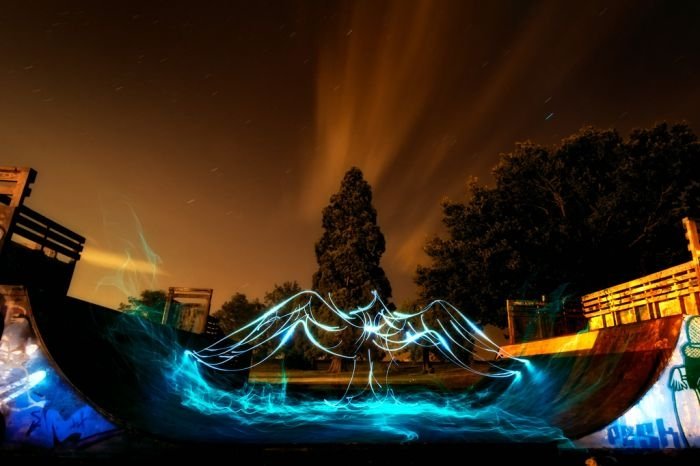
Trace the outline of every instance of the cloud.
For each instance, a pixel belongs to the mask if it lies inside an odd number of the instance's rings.
[[[442,29],[450,18],[447,9],[437,7],[431,2],[418,2],[415,8],[405,8],[404,2],[388,2],[384,11],[378,12],[375,4],[352,3],[349,24],[329,32],[320,53],[316,95],[316,149],[309,162],[308,179],[301,197],[302,209],[307,215],[316,216],[323,204],[338,186],[344,172],[354,165],[362,169],[370,183],[377,181],[390,170],[422,117],[439,82],[438,65],[445,57],[445,36]]]

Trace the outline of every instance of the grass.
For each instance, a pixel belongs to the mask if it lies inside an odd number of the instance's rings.
[[[434,363],[435,373],[423,373],[421,364],[403,362],[389,366],[387,362],[375,363],[374,370],[375,377],[382,385],[386,382],[393,387],[424,387],[448,389],[467,389],[479,381],[482,377],[451,364],[439,363]],[[352,369],[338,374],[326,371],[329,363],[325,361],[321,361],[317,370],[286,369],[283,374],[281,361],[270,361],[255,367],[251,370],[249,381],[253,383],[260,383],[279,384],[283,382],[283,375],[286,375],[286,385],[309,388],[344,388],[350,383],[352,375]],[[369,371],[369,364],[361,361],[357,366],[351,383],[356,386],[363,386],[368,383]],[[487,370],[483,366],[482,371]]]

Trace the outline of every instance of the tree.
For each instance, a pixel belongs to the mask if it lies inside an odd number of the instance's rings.
[[[300,293],[302,289],[297,281],[285,281],[280,285],[275,283],[272,290],[265,293],[263,301],[264,305],[269,308],[274,306],[294,295]],[[301,304],[296,302],[295,302],[289,304]]]
[[[303,329],[297,327],[293,338],[288,342],[284,348],[284,360],[287,367],[299,369],[313,369],[315,366],[315,358],[317,354],[316,348],[311,344],[303,333]],[[296,281],[286,281],[280,285],[275,284],[272,290],[266,293],[264,297],[264,306],[268,309],[303,291]],[[290,301],[286,307],[290,311],[299,307],[306,305],[308,298],[300,298]],[[274,346],[279,343],[273,342]],[[274,327],[271,331],[275,331]]]
[[[165,291],[161,290],[143,290],[138,298],[134,297],[128,297],[128,303],[119,303],[118,310],[124,312],[137,315],[146,319],[161,323],[167,296]]]
[[[214,315],[219,319],[219,325],[223,332],[227,335],[237,330],[259,316],[264,307],[257,299],[253,301],[249,301],[246,295],[242,293],[235,293],[231,298],[223,304],[220,310],[216,311]]]
[[[699,215],[700,208],[700,145],[689,126],[660,124],[652,128],[634,130],[626,141],[615,131],[584,128],[552,148],[525,142],[517,145],[514,152],[504,155],[493,171],[495,183],[493,188],[470,183],[467,201],[443,201],[443,220],[448,236],[432,238],[424,247],[432,263],[428,266],[419,266],[415,278],[422,300],[447,299],[481,323],[505,324],[504,303],[508,297],[535,298],[568,284],[569,292],[576,295],[616,284],[688,260],[681,225],[681,217]]]
[[[425,302],[414,299],[405,302],[400,308],[402,312],[414,315],[408,321],[408,330],[412,333],[427,333],[423,337],[416,339],[414,344],[408,347],[413,361],[421,360],[423,373],[435,373],[431,359],[431,355],[435,356],[440,362],[456,358],[465,363],[473,359],[474,342],[465,336],[453,331],[451,320],[459,317],[454,314],[450,314],[441,302]],[[439,343],[436,334],[430,333],[431,330],[443,335],[449,334],[449,339],[455,341],[458,345],[450,345],[450,353],[446,353]]]
[[[313,288],[323,295],[331,295],[334,303],[342,309],[350,310],[369,303],[372,298],[372,291],[376,290],[382,299],[387,300],[391,297],[391,286],[380,264],[381,257],[385,250],[385,239],[377,223],[377,213],[372,204],[372,193],[370,185],[364,180],[362,172],[354,166],[344,176],[339,191],[331,197],[329,205],[323,209],[322,216],[323,235],[314,247],[319,268],[313,275]],[[361,330],[353,328],[346,328],[342,333],[342,342],[330,341],[337,337],[332,334],[321,335],[322,340],[331,346],[340,345],[335,348],[345,354],[352,354],[357,350],[356,346]],[[338,317],[324,307],[318,310],[325,322],[342,327],[347,327]],[[334,357],[329,370],[333,372],[344,370],[344,361]]]
[[[424,373],[434,373],[434,369],[430,360],[430,356],[431,350],[429,346],[424,344],[420,346],[414,345],[410,347],[411,358],[414,362],[418,360],[419,356],[422,362],[422,368]],[[416,316],[410,319],[410,323],[415,331],[421,331],[424,323],[433,328],[438,328],[436,320],[436,313],[428,312]],[[406,301],[400,305],[400,310],[405,313],[419,313],[426,305],[416,299],[412,299]]]

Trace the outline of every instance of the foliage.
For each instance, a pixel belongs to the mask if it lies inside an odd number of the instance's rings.
[[[294,295],[299,293],[303,290],[296,281],[286,281],[281,284],[274,284],[273,289],[270,291],[265,293],[263,303],[266,308],[269,308],[274,306]],[[295,301],[289,304],[300,304]]]
[[[219,319],[219,325],[223,332],[228,335],[251,321],[259,316],[264,307],[256,298],[254,301],[249,301],[246,295],[242,293],[235,293],[230,300],[226,301],[219,310],[213,314]]]
[[[284,359],[286,367],[297,369],[311,369],[315,367],[315,359],[317,355],[317,351],[313,345],[309,342],[301,327],[298,327],[292,339],[289,341],[284,349]],[[280,285],[275,284],[272,290],[266,293],[264,297],[264,306],[268,309],[303,291],[296,281],[286,281]],[[291,311],[308,303],[304,298],[299,298],[292,301],[285,307]]]
[[[167,296],[166,292],[162,290],[143,290],[139,297],[128,297],[128,303],[119,303],[118,310],[124,312],[134,314],[152,321],[161,323]]]
[[[412,326],[414,331],[419,332],[426,328],[440,331],[442,325],[449,325],[449,318],[445,313],[441,306],[437,305],[430,306],[425,312],[421,312],[431,303],[422,301],[417,299],[413,299],[404,302],[400,308],[401,312],[408,313],[419,314],[408,320]],[[433,373],[434,369],[432,365],[431,356],[441,361],[446,360],[437,347],[427,346],[428,340],[421,340],[421,345],[410,345],[408,348],[412,361],[422,361],[423,373]],[[460,348],[453,346],[452,349],[461,361],[469,361],[473,358],[471,353]],[[463,347],[469,350],[473,349],[473,344],[465,338],[460,343]]]
[[[437,298],[448,300],[483,324],[505,325],[504,305],[507,298],[536,298],[567,283],[570,292],[580,294],[616,284],[688,260],[681,222],[682,217],[700,215],[700,145],[691,129],[685,124],[660,124],[651,128],[634,130],[626,141],[615,130],[602,130],[586,127],[554,147],[545,147],[528,142],[516,145],[514,152],[504,155],[493,171],[495,183],[492,188],[471,182],[465,202],[444,201],[442,207],[447,236],[430,239],[424,248],[433,263],[418,267],[415,279],[424,302]]]
[[[364,180],[362,172],[353,166],[344,176],[339,191],[331,197],[329,205],[323,209],[322,216],[323,233],[321,239],[314,245],[319,269],[313,276],[313,288],[325,296],[331,295],[334,303],[340,308],[349,310],[370,302],[372,298],[372,291],[376,290],[383,300],[388,300],[391,296],[391,286],[380,264],[381,257],[385,250],[385,239],[377,223],[377,213],[372,204],[372,193],[370,185]],[[361,330],[347,327],[342,333],[342,340],[336,348],[346,354],[353,354],[356,350],[355,346]],[[324,308],[319,311],[322,320],[328,324],[346,327],[345,323]],[[328,346],[335,346],[339,342],[328,340],[336,338],[336,335],[327,333],[320,336]],[[333,370],[339,370],[338,361],[334,361]]]

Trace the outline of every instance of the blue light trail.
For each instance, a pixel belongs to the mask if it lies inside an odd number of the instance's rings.
[[[262,315],[206,348],[190,354],[200,363],[211,368],[224,370],[224,364],[246,353],[273,346],[271,350],[245,371],[278,355],[300,327],[308,341],[319,350],[329,356],[357,362],[359,352],[343,353],[336,349],[338,345],[328,346],[321,343],[315,334],[322,332],[334,334],[337,341],[342,339],[346,330],[353,327],[361,331],[353,347],[359,349],[369,343],[386,352],[393,362],[396,354],[413,345],[434,349],[450,362],[470,372],[487,377],[515,377],[517,372],[491,363],[489,372],[478,371],[469,361],[476,356],[477,349],[496,355],[500,348],[457,308],[445,301],[437,300],[418,311],[409,313],[390,310],[374,291],[371,303],[350,311],[339,309],[333,302],[331,297],[327,300],[315,291],[307,290],[295,294],[266,311]],[[339,318],[342,326],[322,322],[318,317],[321,306]],[[370,369],[370,389],[374,386],[374,377]],[[302,300],[306,303],[295,307],[289,305]],[[372,367],[371,355],[368,351],[368,358]],[[430,326],[429,320],[437,325]]]
[[[317,336],[326,331],[340,341],[353,328],[361,331],[353,348],[363,348],[367,342],[386,352],[391,368],[397,353],[415,345],[439,351],[445,359],[479,376],[511,380],[509,385],[518,385],[521,378],[520,370],[505,369],[492,362],[488,373],[469,363],[477,348],[497,355],[499,347],[462,313],[448,302],[436,301],[416,312],[391,311],[374,292],[371,303],[350,311],[339,309],[330,298],[326,299],[314,291],[304,291],[285,300],[219,341],[199,351],[180,351],[173,360],[166,374],[172,391],[179,394],[185,407],[210,417],[219,435],[241,441],[288,442],[341,442],[432,441],[567,442],[560,430],[549,425],[537,416],[524,416],[510,411],[513,401],[472,390],[449,392],[420,388],[396,391],[386,382],[389,377],[376,375],[377,361],[372,360],[371,351],[363,353],[369,367],[363,389],[353,390],[360,353],[350,354],[339,350],[338,344],[324,345]],[[249,384],[240,390],[225,390],[210,383],[204,373],[210,369],[225,371],[226,363],[249,352],[259,350],[263,355],[250,368],[277,356],[296,332],[329,357],[340,357],[352,362],[350,381],[342,394],[289,391],[283,371],[281,385]],[[341,325],[333,325],[322,319],[321,305],[340,318]],[[526,364],[521,364],[522,370],[533,370]],[[517,387],[518,398],[524,387]]]

